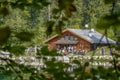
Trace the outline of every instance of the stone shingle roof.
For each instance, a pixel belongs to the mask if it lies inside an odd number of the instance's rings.
[[[108,39],[105,35],[103,38],[102,37],[103,35],[100,33],[94,30],[82,29],[67,29],[70,31],[80,36],[93,43],[97,43],[106,44],[109,42],[111,44],[115,44],[115,41],[109,38]],[[102,38],[102,40],[100,39]],[[101,40],[101,41],[100,42],[100,40]]]

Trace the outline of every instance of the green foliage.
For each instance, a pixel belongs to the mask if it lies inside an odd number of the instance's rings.
[[[49,35],[53,32],[52,29],[53,31],[53,26],[55,22],[54,21],[50,21],[47,23],[48,27],[46,31],[47,35]]]
[[[120,24],[119,25],[120,21],[119,17],[120,15],[118,14],[114,14],[112,15],[107,15],[103,17],[98,21],[97,26],[98,28],[103,29],[107,29],[111,27],[113,27],[115,29],[116,28],[120,28],[116,26],[119,26]]]
[[[85,66],[89,66],[89,62],[87,62],[83,65]]]
[[[0,27],[0,44],[2,44],[7,41],[11,33],[11,31],[9,27]]]
[[[52,59],[51,61],[47,61],[46,64],[47,68],[45,69],[45,73],[46,72],[51,75],[53,75],[53,77],[51,79],[59,80],[64,79],[68,79],[73,80],[72,76],[71,78],[70,75],[70,74],[66,72],[64,72],[64,69],[67,69],[70,65],[67,64],[62,62],[58,62]],[[61,75],[62,74],[64,75]]]
[[[104,0],[105,5],[106,4],[110,4],[114,2],[116,0]]]
[[[25,50],[25,47],[21,46],[16,46],[18,45],[10,47],[10,49],[8,49],[10,53],[15,55],[18,56],[23,55]]]
[[[62,27],[60,26],[64,26],[64,23],[61,21],[59,21],[57,27],[56,25],[55,31],[57,34],[61,34],[62,30]]]
[[[72,12],[75,12],[76,11],[76,7],[73,5],[73,1],[75,0],[69,0],[63,1],[65,0],[58,0],[58,6],[60,10],[65,10],[65,14],[67,17],[71,17],[72,16]]]
[[[60,55],[55,51],[57,50],[51,50],[51,52],[48,48],[48,46],[45,46],[41,48],[41,50],[36,54],[39,56],[55,56]]]
[[[0,7],[0,15],[6,16],[10,13],[8,9],[9,8],[4,7]]]
[[[22,41],[30,41],[34,35],[33,33],[27,32],[19,32],[21,33],[17,33],[16,36],[18,38]]]

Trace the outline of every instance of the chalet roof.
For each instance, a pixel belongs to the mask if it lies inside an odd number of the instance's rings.
[[[113,40],[105,36],[103,38],[101,37],[104,35],[96,31],[91,29],[92,30],[88,29],[66,29],[62,32],[64,32],[68,31],[82,38],[91,43],[96,43],[107,44],[109,42],[110,44],[114,44],[117,43]],[[46,40],[45,42],[47,42],[56,37],[60,35],[56,35]],[[64,44],[64,41],[61,41],[59,40],[55,43],[62,43],[63,42]],[[73,43],[75,42],[70,42]],[[102,38],[102,41],[101,39]],[[69,43],[69,42],[68,41],[68,43]]]
[[[103,38],[102,37],[103,35],[100,33],[94,30],[82,29],[67,29],[70,31],[84,38],[93,43],[97,43],[106,44],[109,42],[110,43],[115,43],[115,41],[109,38],[108,39],[105,35]],[[102,40],[100,39],[102,38]],[[101,40],[101,41],[100,42],[100,40]]]
[[[59,44],[77,44],[78,42],[79,41],[75,41],[67,40],[68,41],[64,40],[59,40],[54,43]]]

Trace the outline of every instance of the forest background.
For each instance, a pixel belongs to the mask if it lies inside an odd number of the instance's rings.
[[[47,38],[48,38],[48,35],[46,35],[46,32],[45,32],[47,28],[46,26],[49,20],[51,19],[51,23],[55,21],[61,15],[65,16],[64,12],[59,13],[58,15],[57,11],[58,10],[59,10],[57,6],[57,1],[55,0],[49,0],[50,4],[42,9],[41,8],[40,10],[38,5],[35,5],[35,7],[29,6],[24,7],[24,6],[21,5],[20,8],[13,8],[9,6],[6,7],[9,8],[9,11],[2,14],[5,14],[3,15],[10,14],[4,17],[2,16],[0,16],[0,25],[2,26],[6,26],[6,25],[10,27],[13,31],[17,32],[24,31],[29,31],[34,33],[35,35],[35,37],[32,41],[31,45],[39,45],[37,46],[43,45],[43,41]],[[101,0],[94,0],[96,1],[90,0],[75,0],[73,4],[75,5],[77,11],[71,15],[70,13],[66,11],[66,14],[69,16],[65,18],[68,20],[64,22],[61,26],[62,27],[51,27],[53,31],[49,31],[51,30],[50,28],[47,32],[49,33],[50,32],[54,34],[55,34],[55,32],[59,33],[61,31],[58,29],[56,28],[61,28],[62,30],[66,28],[76,28],[85,29],[85,25],[87,25],[89,26],[88,29],[93,28],[94,28],[100,32],[103,33],[104,31],[98,28],[95,27],[97,27],[96,24],[99,19],[103,16],[109,14],[112,7],[111,4],[107,5]],[[118,1],[115,7],[115,11],[118,11],[120,3]],[[108,30],[110,31],[108,36],[111,38],[113,38],[113,34],[114,35],[112,30]],[[13,36],[11,39],[15,45],[17,42]],[[29,42],[28,45],[26,44],[27,46],[31,44]],[[58,20],[57,24],[61,20]],[[72,18],[67,18],[70,16]],[[57,13],[57,15],[55,15],[56,13]],[[19,9],[22,8],[24,9]],[[38,9],[36,9],[37,7]]]

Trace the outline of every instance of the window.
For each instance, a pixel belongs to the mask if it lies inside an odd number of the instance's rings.
[[[65,40],[64,36],[63,38],[62,36],[61,40]]]
[[[73,40],[77,41],[79,39],[77,37],[70,35],[72,36],[67,35],[63,37],[62,36],[61,40],[68,40],[75,41]]]
[[[70,36],[70,40],[74,41],[72,40],[79,40],[74,36]]]
[[[65,36],[65,40],[69,40],[69,36]]]
[[[74,41],[72,40],[74,40],[74,36],[70,36],[70,40]]]

